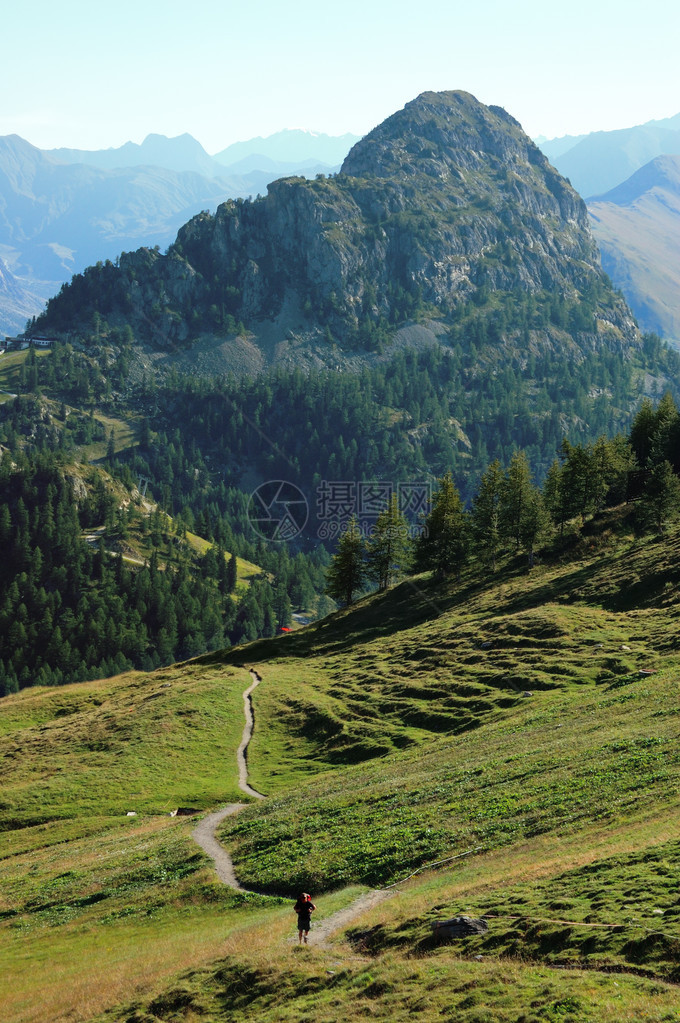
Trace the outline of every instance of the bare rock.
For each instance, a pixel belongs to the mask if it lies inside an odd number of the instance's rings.
[[[489,928],[485,919],[462,915],[442,921],[434,921],[431,926],[435,937],[443,939],[454,939],[485,934]]]

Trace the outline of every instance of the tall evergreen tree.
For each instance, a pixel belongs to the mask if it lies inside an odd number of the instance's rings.
[[[377,518],[375,529],[366,547],[367,574],[378,583],[379,590],[384,590],[391,584],[395,582],[406,569],[410,560],[411,547],[407,522],[399,508],[396,494],[392,494],[387,507]]]
[[[564,484],[562,466],[559,460],[555,459],[548,470],[542,492],[544,506],[554,524],[559,530],[560,536],[564,536],[564,529],[569,517],[569,501]]]
[[[278,627],[285,627],[289,626],[292,620],[292,606],[285,586],[283,582],[279,582],[274,593],[273,609],[276,617]]]
[[[438,482],[439,486],[433,498],[431,510],[425,522],[425,530],[418,542],[416,552],[417,566],[422,570],[431,569],[440,580],[454,573],[458,576],[469,554],[470,530],[467,516],[464,510],[460,495],[453,481],[451,473],[447,472]]]
[[[362,587],[366,577],[366,568],[364,560],[365,546],[356,518],[352,517],[346,529],[339,538],[337,552],[333,557],[327,571],[327,584],[326,591],[331,598],[344,605],[351,604],[357,591]]]
[[[655,410],[650,398],[644,398],[633,421],[630,434],[630,442],[639,466],[643,469],[647,468],[650,461],[658,462],[671,456],[671,439],[677,433],[679,416],[677,407],[670,393],[665,393]]]
[[[537,488],[532,487],[525,503],[519,530],[519,543],[527,555],[529,567],[533,568],[534,564],[536,547],[550,534],[550,517],[544,503],[542,495]]]
[[[637,515],[642,524],[655,528],[658,533],[662,534],[669,523],[677,520],[680,516],[680,482],[668,460],[658,462],[651,470],[638,504]]]
[[[508,539],[518,550],[521,545],[521,539],[524,519],[528,506],[532,500],[534,489],[528,459],[524,451],[517,451],[512,457],[503,484],[501,499],[501,507],[500,524],[503,537]]]
[[[227,581],[226,586],[228,594],[235,592],[237,583],[237,560],[235,554],[232,553],[227,563]]]
[[[597,469],[590,446],[572,445],[565,439],[562,444],[563,461],[561,483],[567,518],[579,516],[584,523],[586,515],[594,511],[596,507],[599,490]]]
[[[482,475],[478,492],[474,499],[472,511],[472,518],[476,545],[485,563],[490,566],[493,572],[496,568],[496,561],[501,541],[501,505],[505,482],[504,474],[499,461],[495,459]]]

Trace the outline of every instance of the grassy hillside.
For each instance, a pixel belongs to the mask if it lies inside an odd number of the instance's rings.
[[[677,606],[680,536],[639,540],[615,516],[565,559],[527,573],[518,562],[486,580],[470,577],[438,588],[422,577],[296,633],[156,672],[49,690],[28,690],[0,702],[0,751],[3,773],[0,945],[10,980],[3,984],[4,1017],[19,1022],[74,1019],[150,1023],[157,1020],[345,1020],[349,1011],[358,1018],[487,1021],[674,1020],[680,1012],[679,784]],[[191,819],[167,816],[179,806],[202,809],[237,798],[234,752],[241,730],[241,693],[249,681],[243,663],[255,665],[263,680],[255,694],[255,731],[248,758],[252,784],[270,796],[222,826],[242,883],[288,895],[310,885],[322,920],[368,886],[395,884],[392,897],[349,922],[328,945],[313,944],[299,955],[288,943],[293,921],[289,901],[227,892],[190,838]],[[430,923],[462,913],[488,918],[486,935],[435,944]]]
[[[678,539],[635,538],[619,509],[554,562],[528,573],[521,557],[497,575],[478,575],[479,566],[464,576],[460,585],[436,586],[425,576],[410,578],[383,596],[376,595],[280,641],[252,644],[246,651],[250,663],[260,662],[268,683],[258,694],[258,705],[267,723],[266,732],[256,730],[250,756],[251,774],[262,791],[272,794],[286,784],[286,771],[315,770],[341,762],[350,763],[420,744],[438,734],[462,733],[521,710],[525,692],[533,692],[532,705],[566,698],[587,686],[620,684],[640,671],[657,669],[673,653],[680,579]]]

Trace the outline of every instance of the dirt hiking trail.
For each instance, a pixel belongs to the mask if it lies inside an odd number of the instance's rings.
[[[202,849],[213,861],[217,875],[222,882],[235,890],[244,892],[249,891],[238,882],[231,858],[225,848],[220,844],[215,835],[216,829],[226,817],[240,812],[248,804],[242,803],[230,803],[203,818],[192,832],[192,837]],[[372,890],[362,895],[349,906],[320,921],[313,921],[310,937],[315,948],[326,946],[332,933],[347,925],[364,911],[371,908],[397,892],[393,890]],[[252,682],[243,694],[245,723],[240,744],[236,754],[240,790],[255,799],[265,799],[263,795],[248,784],[247,752],[252,736],[254,724],[252,693],[262,680],[258,673],[250,669]],[[291,941],[297,940],[293,934]]]

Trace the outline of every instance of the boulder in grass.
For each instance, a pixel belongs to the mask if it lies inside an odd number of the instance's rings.
[[[474,918],[462,915],[445,920],[435,921],[431,924],[434,936],[442,939],[453,938],[463,938],[476,935],[481,935],[486,933],[488,929],[488,925],[485,919],[481,918]]]

